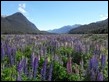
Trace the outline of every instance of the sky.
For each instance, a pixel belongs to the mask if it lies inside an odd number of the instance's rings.
[[[92,22],[100,21],[105,19],[108,18],[108,1],[1,1],[1,15],[5,15],[8,16],[13,14],[17,12],[21,12],[24,16],[26,16],[28,20],[29,20],[36,25],[36,27],[40,30],[48,30],[60,28],[67,25],[82,24],[88,24]]]

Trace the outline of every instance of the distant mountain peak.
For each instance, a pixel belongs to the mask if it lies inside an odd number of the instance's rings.
[[[6,17],[12,17],[15,18],[13,17],[18,18],[22,18],[20,19],[24,18],[27,19],[22,13],[18,12],[15,13],[11,15]]]
[[[48,32],[55,33],[60,33],[58,34],[63,33],[67,33],[73,28],[78,28],[76,27],[80,26],[80,24],[77,24],[73,25],[67,25],[57,29],[49,30],[48,31]]]
[[[21,12],[17,12],[15,13],[11,15],[21,16],[24,16]]]
[[[4,18],[0,17],[2,18],[1,21],[1,32],[4,33],[4,32],[7,33],[35,33],[39,32],[39,31],[36,26],[25,17],[22,13],[18,12],[17,12],[13,14]]]
[[[104,33],[108,33],[108,18],[106,19],[101,21],[93,22],[88,24],[82,25],[77,28],[71,29],[69,32],[69,34],[84,34],[93,33],[98,34],[102,33],[100,34]]]

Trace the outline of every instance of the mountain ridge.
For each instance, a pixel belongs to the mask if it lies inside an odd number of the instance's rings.
[[[80,24],[76,24],[74,25],[67,25],[60,28],[55,29],[51,30],[48,30],[48,32],[53,33],[59,33],[59,34],[63,33],[67,33],[73,28],[78,28],[76,27],[80,26]]]
[[[94,33],[98,34],[99,33],[108,33],[108,18],[106,19],[101,21],[93,22],[89,24],[82,25],[76,28],[70,30],[69,33],[70,34],[83,34]]]
[[[1,16],[1,32],[4,33],[38,33],[39,31],[39,29],[31,22],[21,13],[19,12],[17,12],[13,14],[8,16],[4,17]]]

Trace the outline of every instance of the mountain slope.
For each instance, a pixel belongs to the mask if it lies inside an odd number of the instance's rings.
[[[6,17],[2,17],[1,15],[1,33],[36,33],[40,32],[35,25],[28,20],[22,13],[18,12],[14,14]]]
[[[81,25],[78,24],[77,24],[70,26],[71,25],[64,26],[58,29],[48,30],[48,32],[53,33],[67,33],[73,28],[75,28]]]
[[[82,34],[93,33],[97,34],[102,33],[108,33],[108,19],[105,20],[93,23],[91,23],[87,25],[82,25],[76,28],[70,30],[69,33],[70,34]]]

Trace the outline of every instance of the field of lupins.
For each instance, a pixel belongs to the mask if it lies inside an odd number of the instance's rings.
[[[69,35],[65,34],[66,35],[1,35],[1,80],[4,81],[108,81],[108,34],[85,34],[81,35],[77,34],[73,35]]]

